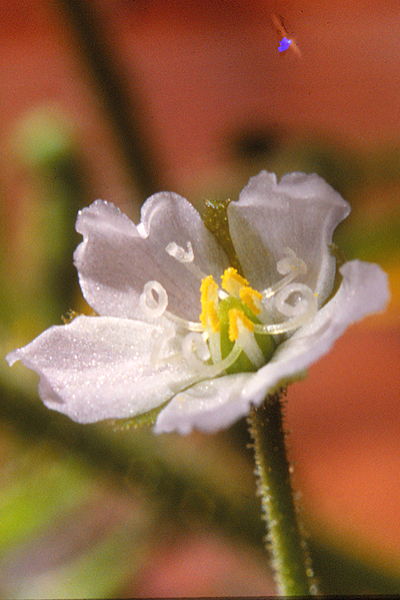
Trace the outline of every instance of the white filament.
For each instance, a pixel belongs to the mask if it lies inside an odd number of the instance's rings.
[[[242,349],[245,353],[253,365],[257,369],[265,363],[265,359],[261,350],[252,332],[248,330],[240,322],[238,323],[239,333],[237,343]]]
[[[213,363],[218,363],[221,359],[221,351],[220,336],[219,332],[210,331],[208,334],[208,345],[210,349],[211,357]]]

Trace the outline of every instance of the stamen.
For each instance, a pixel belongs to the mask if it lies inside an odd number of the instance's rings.
[[[222,288],[228,292],[231,295],[238,298],[240,297],[240,291],[243,286],[248,286],[249,282],[245,278],[241,276],[235,268],[230,267],[226,269],[221,277],[221,282]]]
[[[221,348],[220,333],[211,331],[208,335],[207,339],[211,355],[212,363],[216,363],[221,360]]]
[[[264,356],[253,336],[247,336],[239,339],[239,343],[245,353],[250,361],[254,366],[257,369],[264,365],[266,361]]]
[[[243,303],[252,311],[255,316],[260,313],[262,309],[261,301],[262,299],[262,294],[256,290],[255,290],[249,286],[245,286],[240,289],[240,298]]]
[[[210,328],[212,332],[217,333],[220,328],[220,324],[217,312],[214,303],[208,301],[203,304],[203,310],[200,316],[200,321],[202,325],[205,329]]]
[[[238,344],[256,369],[262,366],[266,362],[263,354],[253,334],[242,328],[239,333]]]
[[[200,289],[201,299],[201,303],[208,301],[218,302],[218,286],[214,279],[212,275],[209,275],[203,279],[201,283]]]
[[[172,242],[167,245],[165,249],[167,253],[178,261],[182,263],[192,263],[194,259],[193,247],[189,240],[187,243],[187,249],[186,251],[180,246],[175,242]]]
[[[218,286],[211,274],[203,279],[200,287],[202,311],[199,318],[201,323],[205,329],[209,329],[213,332],[219,332],[220,324],[217,312],[218,304]]]
[[[229,337],[230,341],[236,341],[256,369],[265,363],[265,358],[253,335],[255,324],[247,318],[243,311],[236,309],[230,309],[228,314],[229,320]]]
[[[156,318],[162,316],[165,312],[168,305],[168,296],[164,287],[157,281],[148,281],[145,285],[139,299],[139,304],[148,318]]]
[[[247,318],[243,311],[234,308],[229,310],[228,314],[229,324],[228,333],[230,341],[232,342],[237,340],[239,336],[239,330],[240,326],[245,327],[248,331],[253,332],[254,330],[254,323]]]

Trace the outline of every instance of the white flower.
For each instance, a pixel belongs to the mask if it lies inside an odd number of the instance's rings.
[[[317,175],[287,174],[278,184],[273,174],[261,171],[243,190],[238,201],[230,203],[227,211],[230,234],[244,278],[231,268],[226,254],[205,226],[196,210],[184,198],[172,193],[159,193],[148,199],[142,208],[141,223],[137,226],[113,205],[99,200],[79,212],[76,228],[85,238],[74,253],[83,295],[99,316],[79,316],[67,325],[51,327],[26,346],[10,353],[6,358],[11,365],[18,359],[40,375],[39,393],[46,405],[82,423],[114,418],[130,418],[161,406],[154,428],[156,432],[178,431],[186,434],[194,428],[210,432],[228,426],[247,413],[252,404],[259,405],[270,391],[299,374],[329,350],[348,325],[370,313],[384,308],[389,296],[386,274],[376,265],[352,260],[340,268],[342,279],[339,288],[331,298],[337,264],[329,248],[335,226],[349,214],[349,205]]]

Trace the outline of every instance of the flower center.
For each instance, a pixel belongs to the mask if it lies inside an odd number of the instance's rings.
[[[213,377],[225,373],[229,374],[247,371],[255,371],[270,360],[278,342],[276,336],[293,332],[312,318],[317,311],[317,300],[311,289],[303,283],[295,282],[297,276],[306,273],[308,267],[289,247],[284,250],[284,257],[277,262],[277,272],[284,276],[271,286],[261,291],[252,288],[247,280],[232,266],[224,270],[219,286],[212,275],[204,275],[194,263],[192,244],[188,242],[186,250],[172,241],[166,248],[166,252],[174,259],[181,263],[199,278],[201,311],[198,322],[186,320],[168,311],[168,296],[164,287],[157,281],[147,281],[140,298],[140,305],[146,316],[153,320],[165,316],[171,325],[162,334],[154,361],[159,362],[183,357],[195,372],[197,380]],[[180,339],[180,349],[176,344]]]
[[[200,319],[209,342],[211,358],[214,364],[230,355],[235,347],[240,348],[241,352],[234,362],[224,370],[228,373],[256,370],[269,360],[275,348],[275,343],[272,337],[255,334],[255,325],[261,323],[257,317],[262,311],[262,294],[250,287],[248,281],[239,274],[233,267],[228,267],[221,277],[221,290],[211,275],[203,278],[200,288],[202,309]]]

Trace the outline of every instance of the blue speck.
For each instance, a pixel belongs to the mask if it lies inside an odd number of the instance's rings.
[[[293,41],[287,38],[288,37],[283,37],[281,41],[280,42],[278,49],[279,52],[282,52],[288,49],[292,42]]]

